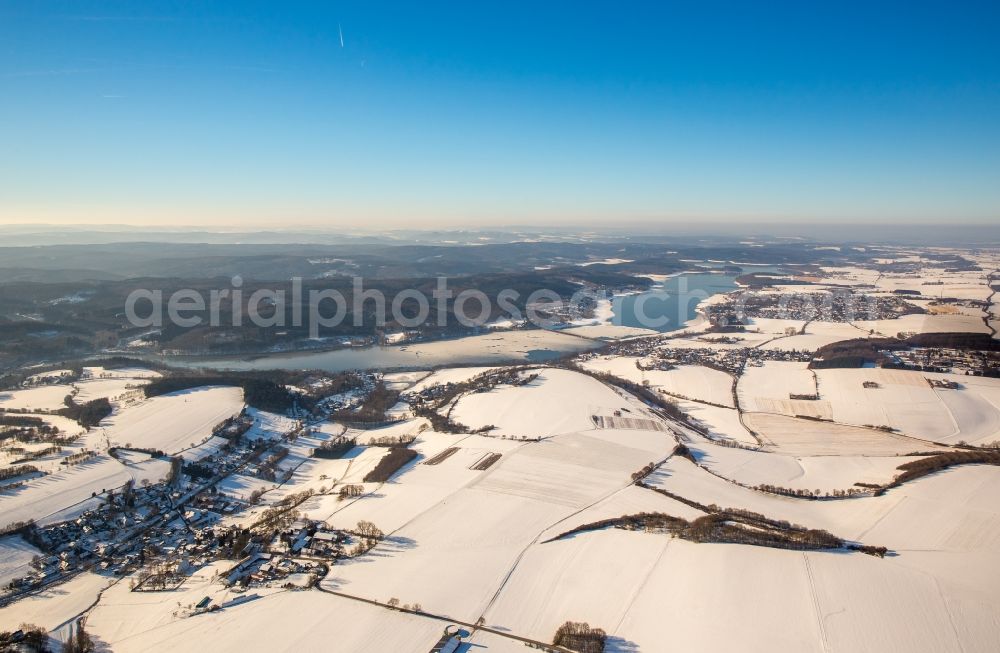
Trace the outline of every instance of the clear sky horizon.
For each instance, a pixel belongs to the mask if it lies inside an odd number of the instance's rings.
[[[474,3],[116,2],[0,2],[0,223],[406,227],[697,222],[867,222],[996,224],[1000,214],[1000,9],[996,3],[698,3],[478,2]]]

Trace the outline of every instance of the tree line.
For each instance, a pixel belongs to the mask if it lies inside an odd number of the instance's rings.
[[[974,450],[972,451],[959,451],[943,453],[903,463],[896,468],[903,472],[896,476],[892,482],[876,490],[875,495],[879,496],[889,489],[935,472],[947,469],[954,466],[974,464],[1000,465],[1000,451],[990,450]]]
[[[333,411],[330,415],[330,420],[336,420],[367,423],[374,423],[387,421],[386,412],[395,405],[399,397],[399,392],[389,389],[383,381],[379,381],[358,408]]]
[[[89,401],[83,404],[77,404],[70,395],[65,399],[66,407],[58,411],[59,414],[75,421],[82,426],[88,429],[97,425],[105,418],[112,413],[113,408],[108,398],[100,398]]]
[[[348,438],[344,436],[337,436],[323,443],[312,451],[312,457],[324,459],[339,459],[349,451],[356,446],[356,440],[352,438]]]
[[[591,627],[588,623],[567,621],[558,628],[553,639],[555,645],[571,649],[580,653],[604,653],[607,636],[604,630]]]
[[[406,447],[391,447],[388,452],[370,472],[363,479],[364,482],[385,482],[394,474],[405,465],[418,456],[417,452]]]

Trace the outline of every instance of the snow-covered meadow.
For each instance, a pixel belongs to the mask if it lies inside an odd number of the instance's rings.
[[[113,414],[102,422],[99,427],[113,446],[158,449],[171,454],[203,444],[211,437],[213,427],[222,421],[240,412],[243,406],[242,390],[232,387],[205,387],[150,398],[138,405]]]

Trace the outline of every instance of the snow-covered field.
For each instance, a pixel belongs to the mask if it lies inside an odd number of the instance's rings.
[[[242,500],[248,500],[251,494],[257,491],[266,491],[277,487],[277,482],[266,480],[260,478],[239,473],[235,473],[228,476],[219,482],[217,486],[219,492]]]
[[[739,380],[737,388],[741,408],[746,411],[772,413],[795,416],[806,416],[826,419],[830,419],[830,410],[828,405],[821,401],[798,399],[791,399],[791,395],[815,395],[816,389],[813,374],[808,368],[808,363],[773,361],[766,361],[761,367],[749,366]]]
[[[423,379],[431,375],[431,371],[420,371],[416,372],[406,372],[388,373],[383,376],[383,380],[387,387],[392,390],[403,391],[412,387]]]
[[[128,582],[117,583],[105,591],[99,604],[87,618],[87,627],[104,642],[114,642],[114,650],[125,649],[138,644],[132,640],[137,637],[142,642],[143,633],[160,628],[176,621],[174,614],[182,607],[188,609],[208,595],[215,604],[222,605],[242,595],[214,582],[215,573],[223,573],[232,566],[231,562],[220,561],[206,565],[198,570],[178,589],[170,592],[171,601],[164,601],[161,592],[131,592]],[[261,594],[268,594],[266,590],[261,590]]]
[[[148,380],[162,377],[161,372],[140,367],[128,366],[119,368],[109,369],[98,366],[83,367],[82,379],[131,379],[135,380],[144,379]]]
[[[686,460],[674,458],[647,479],[649,483],[702,503],[734,508],[743,508],[813,528],[822,528],[847,539],[886,546],[899,552],[899,562],[910,552],[996,551],[1000,543],[1000,510],[990,498],[1000,486],[1000,478],[992,466],[961,467],[920,479],[891,490],[881,497],[864,497],[842,500],[809,500],[767,494],[740,486],[705,472]],[[984,568],[982,573],[1000,576],[1000,569]]]
[[[89,572],[81,572],[67,581],[47,588],[40,592],[29,596],[0,610],[0,631],[14,631],[25,623],[37,625],[49,631],[51,636],[61,641],[65,641],[76,618],[96,603],[101,593],[114,579]]]
[[[648,481],[703,504],[745,508],[867,542],[891,546],[899,555],[881,560],[867,556],[816,552],[805,553],[727,544],[695,544],[663,535],[603,530],[531,547],[487,614],[487,623],[544,638],[569,616],[604,625],[621,650],[661,651],[676,650],[930,651],[991,650],[996,644],[1000,597],[995,590],[998,571],[994,564],[980,577],[971,569],[955,577],[952,570],[957,559],[981,560],[1000,545],[1000,510],[984,505],[986,487],[1000,487],[1000,480],[990,467],[956,470],[900,488],[883,497],[824,502],[778,497],[743,489],[697,469],[686,460],[674,459]],[[949,503],[956,514],[945,517],[941,501],[963,502],[971,486],[978,489],[974,505],[962,507]],[[941,529],[926,529],[926,518],[941,519]],[[704,628],[718,619],[726,628]]]
[[[389,438],[405,438],[414,436],[429,427],[429,422],[423,418],[407,419],[383,427],[371,429],[363,429],[345,428],[343,434],[347,437],[355,440],[360,444],[364,445],[373,440]]]
[[[688,415],[695,420],[713,436],[733,440],[742,444],[756,447],[758,442],[742,423],[738,411],[731,408],[722,408],[685,400],[678,400],[677,405]]]
[[[388,482],[380,486],[365,484],[371,491],[356,500],[339,502],[334,511],[325,515],[319,506],[330,507],[330,501],[317,502],[315,511],[308,502],[302,507],[317,517],[336,527],[352,528],[359,520],[367,520],[376,524],[385,532],[394,533],[424,512],[482,476],[484,472],[471,469],[484,455],[495,452],[505,455],[522,445],[516,442],[483,437],[432,433],[427,432],[413,446],[421,455],[416,464],[408,467]],[[421,464],[447,447],[454,447],[459,450],[441,462],[433,465]]]
[[[641,365],[644,359],[637,357],[603,356],[588,360],[581,364],[584,368],[598,372],[604,372],[661,390],[672,395],[687,397],[692,400],[733,407],[732,387],[733,378],[725,372],[699,365],[682,365],[670,370],[643,370],[638,367],[637,363]]]
[[[75,435],[83,433],[86,430],[75,421],[66,417],[58,415],[40,414],[34,414],[30,416],[40,419],[47,424],[56,428],[59,430],[60,435]]]
[[[141,448],[153,448],[162,450],[169,454],[202,444],[211,436],[213,427],[225,419],[238,413],[243,406],[242,389],[230,387],[206,387],[154,397],[140,404],[115,413],[101,422],[98,428],[103,429],[112,445]]]
[[[0,585],[6,585],[13,579],[25,576],[31,569],[29,565],[34,556],[42,554],[39,550],[18,535],[0,536]]]
[[[974,273],[970,276],[943,273],[936,276],[936,281],[941,281],[940,285],[927,286],[922,284],[924,280],[921,276],[883,275],[875,285],[881,290],[892,292],[900,289],[919,292],[923,296],[930,298],[943,297],[965,299],[985,300],[991,292],[981,273]]]
[[[186,462],[193,462],[209,456],[213,456],[217,454],[220,449],[228,443],[227,439],[217,436],[213,436],[202,444],[195,447],[183,450],[179,455]]]
[[[404,503],[404,514],[382,512],[391,527],[407,518],[376,551],[381,551],[377,566],[359,560],[334,569],[323,585],[367,597],[396,596],[403,601],[418,601],[426,608],[465,619],[476,620],[523,550],[539,540],[544,532],[578,512],[630,486],[630,474],[653,460],[662,460],[675,445],[671,435],[657,431],[591,430],[584,433],[560,433],[540,442],[520,444],[507,441],[505,446],[517,445],[486,471],[468,474],[467,464],[479,451],[461,452],[463,442],[475,449],[502,451],[490,438],[478,437],[453,443],[461,450],[439,465],[421,465],[401,475],[394,484],[403,492],[412,484],[418,494]],[[559,379],[573,383],[579,392],[610,392],[602,385],[583,375],[559,370],[546,370],[545,380],[537,387],[506,388],[475,396],[487,396],[512,391],[534,392]],[[343,511],[351,516],[334,517],[346,521],[377,513],[362,511],[369,499],[362,499]],[[424,500],[444,492],[447,498],[425,508]],[[630,410],[641,410],[637,404],[620,399]],[[564,423],[572,430],[574,422]]]
[[[861,425],[886,425],[912,436],[951,444],[963,440],[970,443],[991,442],[1000,439],[1000,379],[936,374],[875,368],[859,369],[834,369],[817,371],[822,399],[832,406],[832,416],[837,422]],[[934,389],[927,383],[927,378],[957,381],[962,386],[958,389]],[[867,382],[878,387],[864,387]]]
[[[761,349],[781,351],[814,351],[823,346],[836,342],[864,336],[868,333],[850,324],[830,322],[812,321],[805,326],[805,333],[776,339],[763,345]]]
[[[297,421],[285,415],[281,415],[248,407],[245,412],[254,420],[253,426],[244,434],[245,438],[252,440],[272,440],[278,438],[292,430],[296,427]],[[237,406],[237,413],[242,402]]]
[[[420,380],[414,383],[409,389],[410,392],[418,393],[427,388],[436,385],[445,385],[451,383],[459,383],[467,381],[476,376],[495,368],[478,366],[470,367],[448,368],[435,371],[425,376]]]
[[[106,370],[100,367],[84,367],[81,379],[73,383],[64,383],[14,390],[0,391],[0,408],[9,410],[14,409],[34,411],[56,411],[66,407],[65,398],[73,393],[76,403],[85,403],[94,399],[118,397],[149,382],[150,379],[159,376],[158,372],[135,367],[112,370]],[[43,375],[47,376],[70,371],[63,370]]]
[[[20,409],[47,411],[55,411],[66,407],[65,400],[72,392],[72,386],[63,384],[57,384],[32,388],[4,391],[0,391],[0,407],[7,410]]]
[[[805,324],[805,321],[800,319],[789,319],[761,318],[749,318],[747,329],[769,335],[771,338],[776,337],[785,337],[790,331],[799,333]]]
[[[914,458],[903,456],[823,455],[799,456],[767,451],[757,451],[719,446],[705,440],[698,440],[688,445],[697,454],[699,463],[714,473],[745,485],[754,486],[762,484],[769,484],[792,489],[831,491],[835,489],[847,490],[859,483],[885,484],[899,472],[896,467]]]
[[[461,397],[456,403],[451,413],[452,419],[474,429],[489,425],[497,427],[491,434],[533,438],[568,432],[594,429],[593,415],[611,416],[617,410],[632,410],[630,404],[613,390],[587,375],[561,369],[544,369],[539,371],[539,378],[523,386],[501,386],[489,392],[469,394]]]
[[[82,380],[74,384],[78,391],[73,400],[81,404],[95,399],[104,398],[114,400],[133,391],[137,391],[149,381],[124,377],[102,378],[90,380]]]
[[[544,530],[568,511],[564,506],[554,503],[530,500],[515,495],[469,487],[462,490],[425,512],[389,537],[375,550],[377,565],[363,558],[335,567],[323,582],[325,587],[372,599],[398,598],[404,602],[419,602],[426,609],[470,621],[477,619],[521,552]]]
[[[0,495],[0,518],[4,525],[30,520],[51,522],[69,518],[87,509],[92,496],[121,486],[130,480],[140,481],[145,478],[155,483],[165,477],[169,470],[169,463],[155,459],[133,466],[127,466],[102,453],[93,459],[30,481],[20,488]]]
[[[115,653],[148,653],[152,651],[243,653],[250,651],[309,651],[322,649],[321,641],[329,644],[329,651],[383,651],[397,653],[425,653],[431,649],[443,632],[446,622],[392,611],[316,591],[308,592],[283,592],[259,598],[207,615],[172,620],[168,613],[159,624],[145,626],[136,633],[129,626],[133,614],[140,616],[145,613],[142,605],[122,599],[116,610],[100,608],[94,612],[93,633],[112,646]],[[193,594],[182,597],[189,601],[196,600]]]
[[[853,323],[860,328],[866,330],[873,329],[878,334],[893,337],[900,333],[947,333],[954,332],[989,333],[988,329],[980,318],[961,314],[951,315],[935,315],[911,314],[895,319],[867,321],[862,319]]]
[[[844,425],[831,422],[808,420],[782,415],[763,413],[746,413],[743,422],[763,439],[768,449],[789,455],[802,456],[833,455],[853,455],[886,456],[907,454],[916,451],[942,450],[942,448],[924,441],[874,429]]]

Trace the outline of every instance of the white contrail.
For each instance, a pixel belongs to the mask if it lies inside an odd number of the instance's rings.
[[[344,46],[344,39],[342,29],[340,24],[338,22],[338,30],[341,48],[345,47]]]

